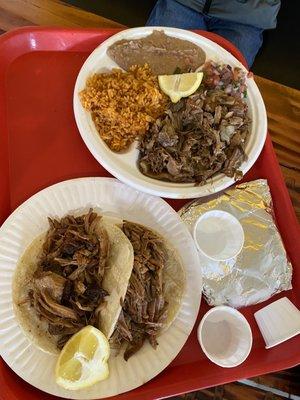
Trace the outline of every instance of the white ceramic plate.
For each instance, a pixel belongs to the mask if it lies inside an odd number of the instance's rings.
[[[97,161],[105,167],[109,172],[122,181],[137,189],[151,194],[168,198],[191,198],[205,196],[223,190],[234,183],[234,179],[218,174],[204,186],[196,186],[192,184],[181,184],[161,181],[153,179],[142,174],[137,167],[138,152],[136,143],[124,154],[113,153],[100,137],[95,127],[89,112],[85,111],[80,102],[78,93],[84,89],[87,77],[94,73],[118,66],[112,61],[106,53],[107,48],[117,41],[123,39],[137,39],[148,35],[155,29],[163,29],[168,35],[191,41],[203,48],[206,53],[207,58],[245,69],[241,63],[227,51],[212,41],[192,32],[174,28],[143,27],[125,30],[111,37],[94,50],[81,68],[75,85],[73,103],[75,118],[80,133],[86,145]],[[250,169],[258,157],[263,147],[266,138],[267,126],[267,120],[265,108],[261,95],[252,77],[247,79],[248,93],[249,114],[252,121],[250,137],[246,147],[247,161],[242,164],[241,169],[244,174]]]
[[[13,212],[0,229],[0,333],[1,355],[7,364],[24,380],[43,391],[65,398],[80,399],[96,399],[115,395],[135,388],[150,380],[164,369],[176,356],[183,346],[189,335],[196,320],[200,304],[202,284],[201,272],[198,262],[197,250],[190,234],[178,215],[164,200],[137,191],[111,178],[81,178],[62,182],[44,189],[29,199]],[[110,357],[110,375],[108,379],[87,389],[74,392],[65,390],[56,385],[54,375],[54,367],[58,356],[47,354],[35,347],[24,335],[13,313],[11,286],[14,271],[19,258],[35,237],[47,229],[47,216],[61,217],[69,212],[85,211],[90,207],[98,208],[105,214],[111,214],[146,225],[162,234],[179,252],[186,270],[186,290],[180,310],[175,320],[167,331],[160,336],[158,350],[153,350],[149,344],[145,344],[141,350],[126,363],[122,357]]]

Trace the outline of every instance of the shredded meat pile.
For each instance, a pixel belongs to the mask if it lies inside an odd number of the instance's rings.
[[[34,275],[34,289],[29,292],[31,302],[40,316],[49,323],[49,333],[57,336],[57,347],[61,349],[71,335],[75,333],[88,324],[93,325],[99,328],[99,313],[105,297],[108,293],[102,289],[101,284],[109,252],[109,241],[107,232],[103,229],[95,235],[95,227],[100,218],[97,214],[90,210],[88,214],[77,217],[69,215],[59,220],[49,218],[50,227],[47,234],[38,268]]]
[[[151,344],[155,349],[158,344],[156,338],[163,326],[167,316],[167,310],[168,304],[164,299],[163,269],[165,262],[165,256],[161,239],[151,231],[140,225],[126,221],[123,226],[123,231],[132,243],[134,250],[134,265],[126,296],[122,305],[122,310],[112,340],[114,346],[119,347],[126,342],[126,349],[124,355],[126,361],[141,348],[147,338]]]
[[[247,115],[248,107],[243,98],[245,94],[245,73],[237,68],[233,69],[229,66],[216,66],[208,62],[204,68],[204,82],[196,93],[187,98],[181,99],[178,103],[170,105],[164,116],[156,121],[142,139],[140,145],[140,154],[138,164],[142,173],[153,178],[181,183],[192,182],[203,184],[214,175],[221,172],[231,177],[241,178],[241,174],[238,169],[246,157],[244,150],[249,132],[249,125],[250,121]]]

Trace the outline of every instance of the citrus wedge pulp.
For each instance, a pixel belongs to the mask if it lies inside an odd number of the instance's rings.
[[[56,383],[66,389],[72,390],[76,390],[88,387],[98,382],[107,378],[109,374],[108,364],[108,360],[110,353],[110,347],[107,339],[101,331],[92,326],[86,326],[70,338],[63,348],[59,356],[55,369]]]
[[[195,72],[191,73],[187,73],[170,75],[159,75],[158,80],[160,88],[165,94],[169,96],[172,102],[175,103],[179,101],[183,97],[187,97],[193,94],[199,87],[201,83],[203,76],[203,72]]]

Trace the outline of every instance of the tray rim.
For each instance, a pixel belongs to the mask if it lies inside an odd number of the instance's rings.
[[[162,387],[154,389],[146,385],[143,390],[143,395],[145,399],[152,399],[159,390],[159,397],[164,396],[170,396],[188,391],[192,391],[215,385],[229,382],[247,376],[254,376],[291,367],[299,363],[300,357],[295,354],[292,358],[286,356],[284,359],[273,365],[271,370],[263,371],[257,366],[249,369],[252,371],[247,373],[244,367],[232,369],[230,377],[223,374],[219,368],[216,372],[220,381],[217,383],[215,375],[211,375],[206,378],[206,384],[201,386],[200,385],[198,376],[189,376],[185,374],[184,380],[180,381],[176,380],[164,382]],[[9,65],[16,57],[12,57],[10,53],[5,53],[10,44],[9,42],[18,36],[26,42],[24,35],[35,32],[40,35],[63,33],[85,33],[90,36],[96,36],[104,32],[112,34],[121,30],[113,28],[109,29],[81,29],[46,27],[25,27],[11,31],[0,36],[0,110],[5,103],[4,89],[4,78],[6,69]],[[269,135],[268,134],[265,147],[273,161],[276,163],[276,173],[283,183],[281,186],[281,194],[287,207],[286,211],[293,222],[292,230],[294,234],[298,234],[295,239],[299,238],[299,227],[295,213],[276,158]],[[7,138],[2,138],[7,134],[6,123],[4,112],[0,112],[0,120],[1,132],[5,131],[4,135],[0,135],[0,146],[4,144],[7,148]],[[136,391],[126,393],[120,396],[122,398],[128,397],[128,393],[131,399],[140,399],[140,393]],[[7,176],[4,182],[1,182],[1,175],[0,178],[0,188],[8,188],[9,193],[9,177]],[[6,160],[1,156],[0,167],[4,165]],[[9,206],[4,212],[6,216],[11,212]],[[234,46],[224,39],[223,44],[228,43],[231,48]],[[192,364],[184,364],[182,369],[184,369]],[[300,241],[295,240],[295,249]],[[22,54],[30,52],[31,51],[23,51]],[[236,54],[240,52],[235,48]],[[172,370],[167,373],[172,375]],[[213,34],[213,38],[219,36]],[[196,32],[201,34],[201,30]],[[0,209],[2,200],[0,199]],[[177,373],[173,371],[175,377]]]

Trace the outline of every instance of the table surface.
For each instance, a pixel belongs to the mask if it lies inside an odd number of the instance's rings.
[[[255,75],[255,80],[262,94],[266,107],[268,118],[268,127],[279,163],[296,213],[300,222],[300,91]]]
[[[300,222],[300,91],[282,85],[259,76],[255,76],[255,80],[261,92],[265,102],[268,118],[268,126],[279,163],[297,216]],[[116,22],[65,4],[56,0],[0,0],[0,33],[19,27],[31,25],[75,27],[120,28],[125,27]],[[187,400],[206,399],[272,399],[276,400],[286,398],[292,395],[300,395],[300,366],[290,370],[266,375],[248,380],[228,384],[194,393],[187,394],[180,397]]]

